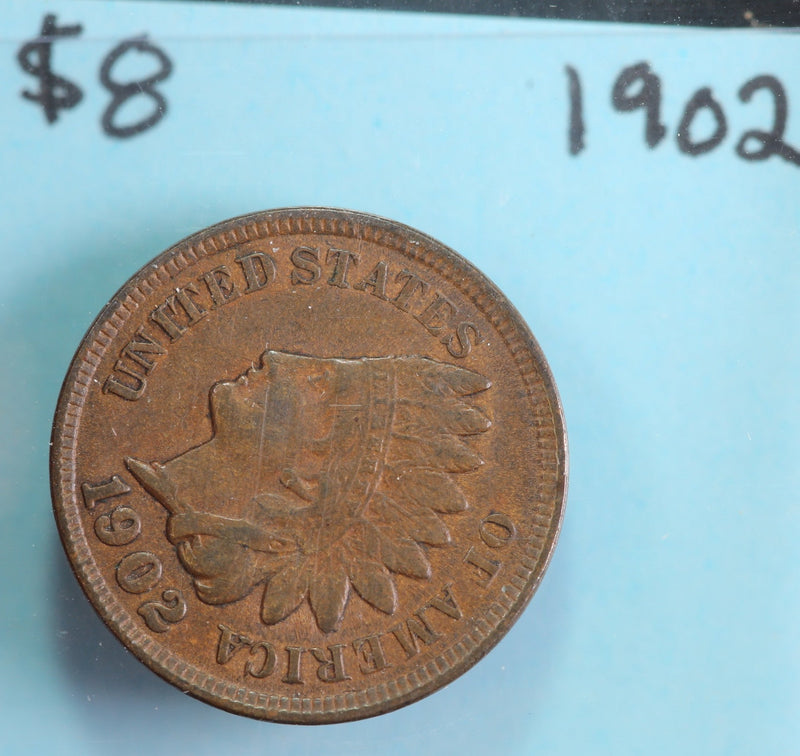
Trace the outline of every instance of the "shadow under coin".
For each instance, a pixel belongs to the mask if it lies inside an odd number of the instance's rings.
[[[60,686],[86,724],[86,741],[102,751],[111,749],[120,754],[120,742],[138,743],[143,729],[155,724],[157,732],[168,733],[170,720],[196,720],[200,704],[156,676],[120,643],[95,612],[72,573],[51,516],[45,516],[42,498],[46,497],[47,451],[52,415],[61,381],[84,333],[105,302],[146,259],[138,249],[159,250],[159,241],[148,244],[146,239],[137,243],[137,250],[105,245],[115,254],[80,254],[81,240],[74,241],[75,253],[69,266],[51,268],[35,282],[42,296],[34,301],[22,297],[7,304],[15,319],[0,321],[0,337],[7,334],[10,353],[22,350],[22,357],[0,374],[0,378],[15,381],[17,399],[11,409],[20,416],[11,419],[20,427],[31,431],[35,456],[27,452],[14,459],[20,500],[31,504],[32,537],[46,547],[50,635],[62,680]],[[22,550],[22,544],[9,543],[11,550]],[[212,710],[209,716],[226,717],[224,713]],[[103,243],[90,243],[91,248],[104,247]],[[36,486],[24,483],[27,479],[36,480]],[[20,322],[27,326],[23,333],[17,326]]]
[[[180,705],[185,696],[151,672],[117,640],[93,609],[72,573],[60,542],[54,537],[52,546],[53,616],[52,620],[57,640],[57,654],[68,685],[78,703],[88,711],[103,707],[140,707],[152,710],[164,706]]]

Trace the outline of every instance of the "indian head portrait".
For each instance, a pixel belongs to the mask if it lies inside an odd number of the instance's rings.
[[[396,574],[424,580],[432,577],[428,550],[446,545],[451,539],[447,518],[470,506],[458,483],[459,475],[476,471],[482,464],[478,441],[492,426],[484,401],[491,381],[473,371],[421,356],[391,356],[353,359],[316,357],[267,350],[253,366],[234,380],[220,380],[209,389],[212,437],[167,461],[126,460],[127,468],[168,513],[167,534],[201,601],[211,605],[229,604],[261,590],[260,619],[269,626],[281,622],[307,600],[319,629],[327,634],[339,628],[353,592],[378,611],[392,615],[398,606]]]

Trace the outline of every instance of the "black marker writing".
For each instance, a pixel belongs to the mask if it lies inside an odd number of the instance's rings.
[[[111,95],[111,100],[101,116],[101,128],[106,135],[117,138],[127,138],[143,133],[161,121],[167,112],[167,99],[155,87],[170,76],[174,67],[167,53],[142,36],[122,41],[108,53],[101,63],[99,74],[100,82]],[[41,105],[47,122],[51,125],[57,121],[60,111],[77,106],[83,100],[83,92],[77,84],[54,72],[52,62],[52,45],[59,39],[79,36],[83,31],[82,24],[58,25],[55,14],[47,14],[43,19],[39,36],[23,45],[17,53],[17,60],[24,71],[39,79],[39,91],[22,90],[21,94],[24,99]],[[156,60],[158,67],[151,75],[122,82],[114,75],[116,65],[124,56],[136,52]],[[146,117],[132,123],[119,123],[119,111],[131,98],[143,96],[152,100],[152,109]]]
[[[73,108],[82,101],[83,93],[77,85],[65,78],[54,73],[52,66],[52,47],[54,42],[60,39],[78,36],[83,30],[80,24],[57,26],[55,15],[49,14],[44,17],[39,37],[23,45],[18,52],[17,59],[24,71],[38,78],[39,82],[39,89],[36,93],[25,89],[20,93],[24,99],[41,105],[47,122],[52,125],[57,119],[60,110]]]
[[[583,103],[581,83],[579,75],[574,67],[567,65],[565,69],[568,79],[570,107],[568,138],[569,149],[570,155],[577,155],[585,148],[584,140],[585,128],[583,117]]]
[[[112,101],[103,113],[101,123],[103,131],[110,136],[120,138],[127,138],[143,132],[157,124],[166,115],[167,103],[163,95],[155,89],[155,85],[165,80],[172,71],[172,62],[162,50],[143,38],[125,40],[112,50],[103,61],[100,70],[100,82],[112,95]],[[112,76],[112,71],[116,63],[131,49],[155,56],[159,63],[159,68],[154,74],[141,79],[118,83]],[[150,97],[153,101],[154,108],[149,116],[131,124],[120,126],[114,121],[118,111],[130,98],[141,94]]]
[[[775,156],[800,167],[800,151],[783,140],[788,118],[788,99],[784,86],[775,76],[763,74],[750,79],[738,91],[739,100],[746,105],[761,90],[771,93],[774,111],[771,130],[753,129],[745,131],[738,140],[734,151],[741,158],[748,161],[763,161]],[[645,61],[624,68],[615,79],[611,92],[611,104],[616,111],[624,113],[642,109],[645,116],[644,141],[650,149],[654,149],[663,141],[668,129],[661,119],[662,95],[662,80]],[[710,87],[701,87],[695,91],[686,103],[675,131],[675,139],[680,152],[693,158],[709,153],[720,145],[728,135],[728,120],[723,106]],[[584,150],[586,129],[583,112],[583,95],[580,74],[573,66],[567,65],[565,69],[568,79],[568,152],[575,157]],[[696,119],[704,111],[711,120],[714,130],[704,138],[697,134]]]
[[[788,99],[782,85],[774,76],[762,75],[754,78],[745,83],[740,89],[738,95],[742,102],[748,103],[755,93],[762,88],[772,93],[774,108],[774,117],[772,129],[768,132],[756,129],[747,131],[743,134],[736,146],[736,152],[741,158],[751,161],[758,161],[765,160],[773,155],[777,155],[787,161],[800,166],[800,152],[783,141],[783,137],[786,126],[788,111]],[[760,149],[749,151],[747,145],[748,140],[754,140],[762,144]]]
[[[698,90],[688,102],[676,132],[676,139],[680,150],[686,154],[693,156],[698,156],[712,150],[722,142],[727,133],[727,122],[722,108],[714,98],[710,88],[705,87]],[[691,134],[691,127],[695,117],[703,109],[709,110],[716,122],[716,127],[714,133],[706,139],[701,141],[693,141]]]
[[[644,109],[646,114],[645,125],[645,141],[650,148],[656,147],[666,134],[666,128],[660,121],[661,95],[661,83],[659,77],[652,73],[648,64],[644,62],[625,68],[616,79],[612,90],[612,105],[620,112],[630,112],[640,108]],[[640,87],[634,94],[630,94],[630,88],[639,81]]]

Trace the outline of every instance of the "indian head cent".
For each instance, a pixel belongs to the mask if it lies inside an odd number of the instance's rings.
[[[79,347],[64,383],[54,423],[51,469],[54,508],[64,546],[87,597],[117,637],[152,670],[191,695],[235,713],[281,722],[320,723],[351,720],[387,712],[427,695],[467,670],[497,643],[526,606],[541,579],[556,543],[565,503],[567,460],[563,415],[549,367],[525,323],[494,285],[456,253],[416,230],[365,214],[329,209],[301,208],[251,214],[210,227],[173,246],[135,274],[99,315]]]

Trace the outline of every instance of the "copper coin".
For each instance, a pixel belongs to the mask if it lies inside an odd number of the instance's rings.
[[[235,713],[281,722],[318,723],[354,720],[395,709],[431,693],[468,669],[499,641],[531,599],[552,554],[563,515],[567,470],[564,424],[557,392],[543,355],[522,319],[497,288],[463,258],[431,238],[397,223],[360,213],[303,207],[252,214],[221,223],[179,242],[136,273],[103,310],[82,341],[66,377],[55,417],[51,465],[54,508],[63,542],[82,587],[108,626],[141,661],[184,692]]]

